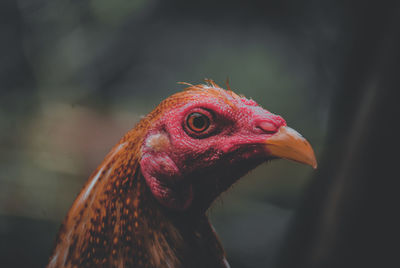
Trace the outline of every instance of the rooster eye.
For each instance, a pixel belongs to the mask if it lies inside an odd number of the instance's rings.
[[[206,115],[196,112],[192,113],[187,117],[187,124],[190,130],[191,130],[197,133],[200,133],[208,129],[208,128],[210,124],[209,119]]]

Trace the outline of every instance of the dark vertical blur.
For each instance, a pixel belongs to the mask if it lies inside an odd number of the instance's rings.
[[[361,267],[373,264],[377,267],[389,266],[395,247],[388,246],[394,230],[393,216],[397,210],[394,190],[396,157],[391,158],[390,153],[394,148],[395,134],[390,127],[398,121],[395,114],[399,64],[399,6],[389,1],[335,1],[255,0],[251,1],[117,0],[0,0],[0,267],[43,267],[46,263],[58,228],[70,205],[89,175],[96,167],[113,144],[145,114],[164,98],[180,89],[176,82],[200,83],[203,78],[211,78],[221,85],[228,76],[234,90],[254,99],[269,110],[282,115],[291,126],[307,137],[315,149],[321,168],[315,173],[306,167],[286,161],[274,161],[257,169],[236,185],[210,210],[210,217],[225,247],[231,267]]]
[[[398,255],[399,223],[397,219],[399,200],[398,187],[398,140],[399,134],[396,128],[399,116],[397,107],[400,78],[400,4],[392,1],[380,1],[379,3],[356,1],[345,5],[350,19],[341,26],[348,32],[342,37],[345,44],[343,54],[344,58],[336,73],[338,82],[335,88],[330,124],[328,128],[327,145],[321,161],[320,170],[305,193],[305,199],[295,216],[283,250],[281,254],[278,267],[400,267]]]

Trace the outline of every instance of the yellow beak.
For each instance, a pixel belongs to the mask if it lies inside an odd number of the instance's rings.
[[[265,141],[266,148],[270,155],[277,157],[291,160],[312,166],[315,170],[317,167],[317,163],[314,152],[311,146],[308,141],[301,136],[298,132],[287,126],[283,126],[272,136]]]

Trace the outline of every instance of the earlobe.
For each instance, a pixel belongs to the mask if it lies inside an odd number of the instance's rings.
[[[140,164],[141,172],[154,197],[163,205],[171,209],[178,210],[184,210],[189,207],[193,199],[193,192],[192,185],[182,181],[183,179],[182,175],[175,163],[165,152],[161,153],[152,151],[154,152],[146,152],[142,157]]]
[[[170,144],[170,142],[167,134],[162,132],[158,133],[156,133],[151,135],[147,137],[145,144],[146,149],[150,151],[159,152],[164,152],[169,148]]]

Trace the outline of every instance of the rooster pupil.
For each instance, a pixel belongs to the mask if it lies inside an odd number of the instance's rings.
[[[193,120],[193,125],[196,127],[194,128],[201,129],[204,127],[205,123],[205,121],[203,117],[195,117]]]

